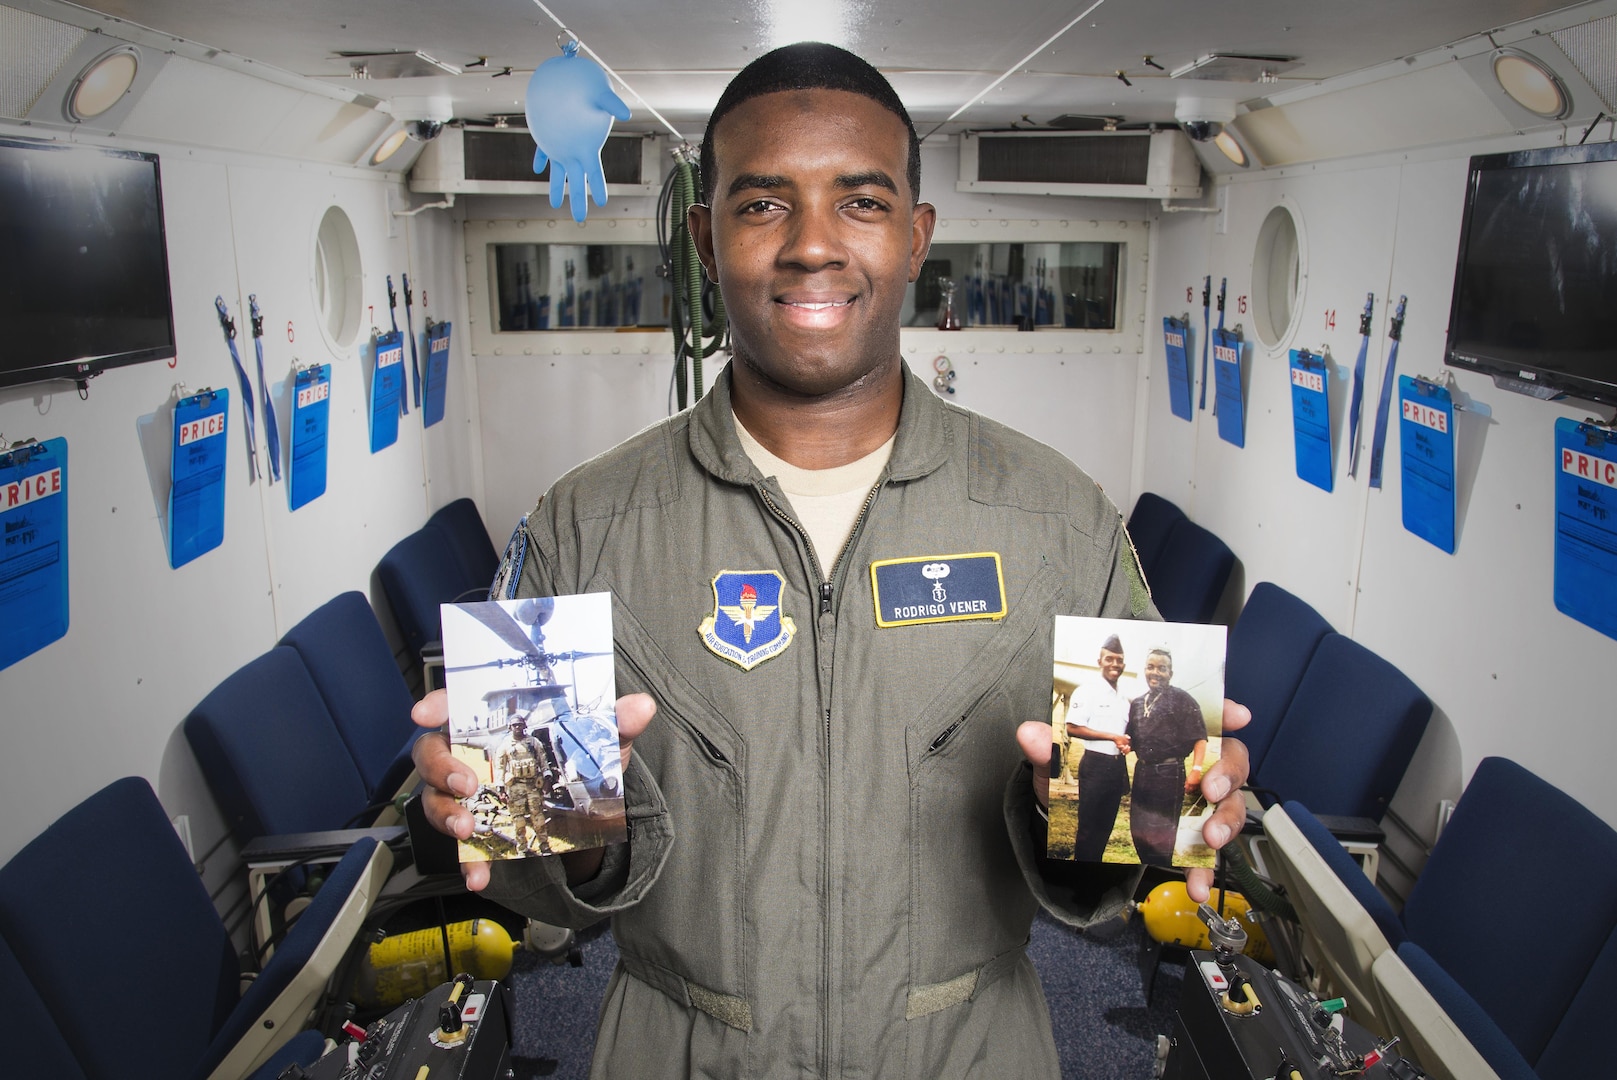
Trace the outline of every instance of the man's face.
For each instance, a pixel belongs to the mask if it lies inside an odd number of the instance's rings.
[[[1160,690],[1170,684],[1172,670],[1171,659],[1161,654],[1153,653],[1147,657],[1144,668],[1144,676],[1149,688],[1153,690]]]
[[[1115,687],[1125,667],[1125,662],[1123,653],[1102,649],[1099,655],[1099,666],[1102,674],[1108,683]]]
[[[900,318],[906,285],[918,277],[936,218],[929,204],[914,205],[906,177],[909,135],[899,117],[865,96],[846,91],[808,90],[771,93],[749,100],[725,116],[713,132],[716,175],[712,207],[693,206],[689,220],[704,267],[721,286],[737,360],[767,382],[791,394],[814,398],[846,389],[898,361]]]

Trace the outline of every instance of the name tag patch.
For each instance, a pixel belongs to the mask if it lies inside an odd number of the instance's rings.
[[[870,565],[877,626],[884,627],[978,619],[1000,620],[1007,612],[1000,554],[991,552],[901,558],[876,561]]]

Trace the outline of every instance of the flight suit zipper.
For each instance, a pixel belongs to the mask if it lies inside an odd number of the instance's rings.
[[[822,909],[826,911],[825,947],[822,959],[821,1056],[826,1076],[832,1074],[831,1001],[832,966],[834,962],[830,908],[833,901],[830,846],[833,835],[831,817],[833,798],[832,785],[832,734],[831,683],[822,675],[823,726],[826,767],[824,779],[822,832],[826,845],[826,855],[822,862],[821,887]],[[817,582],[820,618],[834,615],[835,580],[858,536],[864,521],[885,480],[884,476],[874,484],[863,502],[829,575],[822,570],[811,538],[802,524],[778,505],[766,488],[757,485],[756,490],[768,510],[801,537]]]

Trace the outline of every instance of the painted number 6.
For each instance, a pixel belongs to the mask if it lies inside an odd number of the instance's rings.
[[[296,341],[293,323],[290,319],[287,324],[286,332],[289,343]]]

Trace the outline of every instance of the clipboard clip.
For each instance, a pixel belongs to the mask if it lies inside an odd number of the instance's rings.
[[[176,400],[176,405],[191,403],[198,403],[204,405],[211,405],[218,395],[212,387],[204,387],[192,393],[184,382],[175,384],[173,390]]]
[[[1597,447],[1607,445],[1617,442],[1617,419],[1609,421],[1594,417],[1588,417],[1578,425],[1578,431],[1584,438],[1588,447]]]
[[[25,464],[46,451],[44,446],[31,436],[14,442],[6,440],[0,433],[0,467],[6,467]]]

